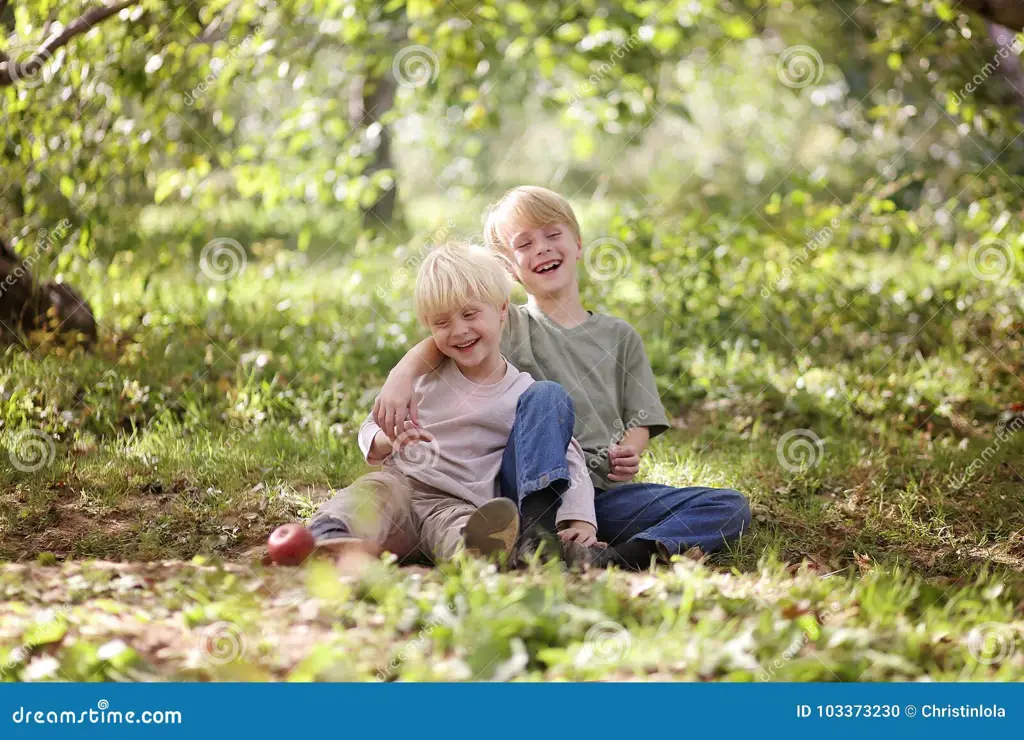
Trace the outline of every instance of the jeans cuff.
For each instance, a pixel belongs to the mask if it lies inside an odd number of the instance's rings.
[[[317,541],[339,536],[351,536],[351,531],[345,521],[335,516],[321,514],[313,518],[306,527]]]
[[[538,477],[532,480],[522,480],[518,482],[519,486],[519,496],[520,500],[526,495],[545,488],[558,481],[571,481],[568,466],[561,466]]]

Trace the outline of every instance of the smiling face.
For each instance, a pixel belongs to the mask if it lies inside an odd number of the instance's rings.
[[[488,302],[474,299],[456,310],[442,310],[427,317],[427,323],[436,344],[442,353],[454,360],[463,372],[470,377],[489,374],[501,361],[500,348],[501,326],[507,315],[507,302],[498,308]]]
[[[423,325],[429,329],[438,348],[444,355],[453,359],[465,376],[477,382],[495,382],[493,376],[504,366],[500,352],[501,325],[507,314],[511,282],[506,266],[501,259],[483,246],[448,244],[433,249],[422,263],[416,280],[415,297],[416,313]]]
[[[541,297],[559,296],[573,290],[577,282],[577,263],[582,257],[582,244],[570,227],[563,223],[553,223],[548,225],[533,227],[529,226],[512,230],[510,256],[515,266],[516,276],[530,295]]]

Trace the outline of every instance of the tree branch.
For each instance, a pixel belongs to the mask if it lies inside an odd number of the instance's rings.
[[[1016,31],[1024,30],[1024,2],[1020,0],[961,0],[957,7],[966,10],[970,10],[988,20]]]
[[[65,45],[73,38],[90,30],[97,24],[127,8],[138,4],[142,0],[124,0],[116,3],[92,8],[63,28],[61,32],[48,38],[38,50],[24,63],[20,63],[16,60],[7,60],[0,64],[0,87],[12,85],[20,78],[31,76],[41,68],[44,63],[50,59],[55,51]]]

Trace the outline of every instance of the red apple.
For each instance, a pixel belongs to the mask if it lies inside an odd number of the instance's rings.
[[[304,527],[300,524],[290,523],[281,526],[274,530],[268,540],[268,553],[271,560],[277,565],[296,566],[301,564],[314,550],[316,546],[313,535]]]

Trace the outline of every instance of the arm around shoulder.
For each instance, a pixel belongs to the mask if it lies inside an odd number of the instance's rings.
[[[375,422],[393,442],[402,431],[407,417],[415,424],[419,423],[413,388],[416,379],[430,372],[440,365],[444,358],[433,339],[428,337],[413,347],[390,372],[386,381],[375,401],[371,416]]]
[[[445,358],[432,337],[427,337],[408,351],[391,372],[389,376],[397,374],[404,375],[414,379],[428,373],[437,368]]]

